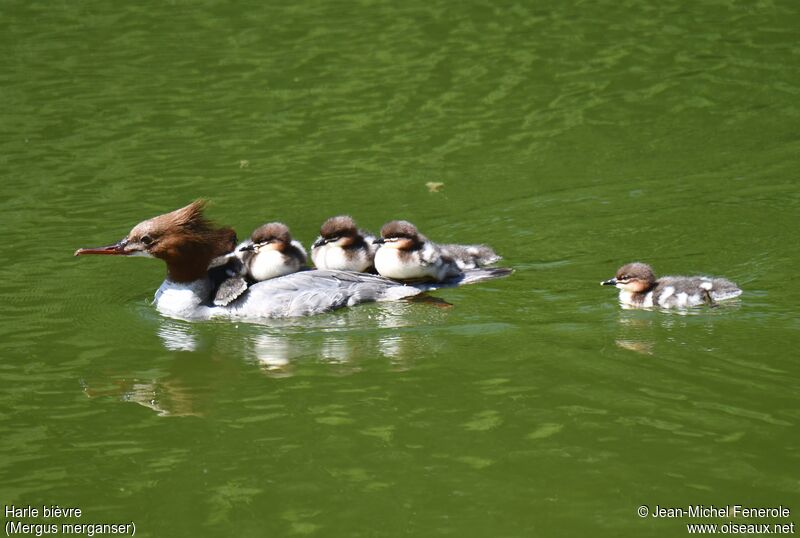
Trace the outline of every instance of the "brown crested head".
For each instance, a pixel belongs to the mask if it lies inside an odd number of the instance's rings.
[[[625,265],[619,268],[615,276],[618,281],[629,280],[639,280],[651,283],[655,281],[655,277],[651,267],[645,263],[637,262],[633,262]]]
[[[608,285],[613,285],[623,290],[635,293],[642,293],[649,290],[655,285],[656,279],[651,267],[645,263],[635,262],[624,265],[618,269],[614,278],[604,282],[601,284]]]
[[[289,229],[285,224],[278,222],[273,222],[262,225],[252,232],[251,239],[254,244],[277,243],[287,244],[291,243],[292,239]]]
[[[167,264],[168,278],[176,282],[189,282],[204,277],[211,260],[232,251],[236,245],[236,235],[234,230],[228,227],[218,227],[205,217],[203,212],[206,205],[205,200],[197,200],[182,208],[141,222],[134,227],[124,239],[114,245],[93,249],[79,249],[75,255],[94,254],[132,255],[151,256],[164,260]]]
[[[386,247],[402,250],[415,250],[421,248],[426,241],[425,237],[421,235],[413,224],[407,221],[399,220],[386,223],[381,229],[381,237],[373,241],[377,244],[380,244]]]
[[[354,236],[358,234],[358,230],[355,221],[349,216],[343,215],[341,216],[337,216],[327,219],[322,225],[320,229],[320,236],[327,240],[348,236]]]
[[[386,223],[381,229],[381,237],[384,239],[390,239],[394,238],[403,239],[410,239],[415,240],[419,239],[420,235],[416,227],[410,222],[402,220],[397,220]]]

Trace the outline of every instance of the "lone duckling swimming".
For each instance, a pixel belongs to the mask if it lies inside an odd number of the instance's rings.
[[[743,292],[736,284],[726,279],[703,276],[666,276],[656,279],[651,267],[643,263],[636,262],[627,264],[619,268],[614,278],[601,282],[601,285],[614,286],[620,289],[619,300],[622,306],[644,308],[658,307],[667,308],[683,308],[706,304],[714,306],[716,302],[738,297]]]

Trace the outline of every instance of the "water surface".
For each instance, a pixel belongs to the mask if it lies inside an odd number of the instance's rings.
[[[78,506],[84,523],[134,521],[141,536],[673,536],[685,534],[684,520],[643,520],[635,514],[639,505],[738,504],[800,508],[798,445],[798,217],[800,9],[792,2],[560,3],[299,2],[288,5],[256,2],[8,3],[0,7],[0,221],[3,225],[0,331],[0,492],[2,504]],[[307,245],[327,216],[348,212],[373,231],[390,218],[411,219],[433,240],[491,243],[517,272],[509,279],[435,293],[452,307],[405,303],[363,306],[313,318],[263,324],[189,323],[162,318],[148,303],[165,270],[153,259],[70,258],[76,247],[115,242],[143,219],[181,206],[198,197],[211,198],[210,216],[245,235],[266,220],[284,220]],[[620,310],[611,290],[597,286],[624,262],[646,260],[661,274],[706,273],[729,277],[746,290],[734,305],[682,313]],[[427,182],[443,182],[440,192],[428,192]]]

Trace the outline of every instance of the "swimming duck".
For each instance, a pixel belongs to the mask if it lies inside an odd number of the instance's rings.
[[[737,297],[743,292],[736,284],[726,279],[703,276],[666,276],[656,279],[651,267],[645,263],[636,262],[624,265],[617,270],[615,277],[601,282],[601,285],[614,286],[620,290],[619,301],[625,306],[647,308],[655,306],[665,308],[682,308],[705,304],[713,305],[717,302]]]
[[[495,270],[474,269],[446,283],[410,286],[380,276],[346,271],[318,270],[300,271],[253,284],[227,306],[214,305],[212,301],[214,287],[208,269],[230,254],[236,243],[236,233],[230,228],[217,226],[204,216],[205,201],[198,200],[180,209],[139,222],[123,239],[109,246],[77,249],[75,256],[89,255],[138,256],[156,258],[166,262],[167,276],[155,294],[154,305],[164,315],[180,319],[199,320],[218,318],[231,319],[258,319],[312,315],[366,302],[399,300],[444,286],[457,286],[505,276],[511,273],[511,269]]]

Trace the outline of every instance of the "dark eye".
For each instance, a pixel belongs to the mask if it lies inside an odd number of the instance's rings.
[[[151,245],[153,243],[153,239],[148,235],[143,235],[140,240],[143,244],[147,246]]]

